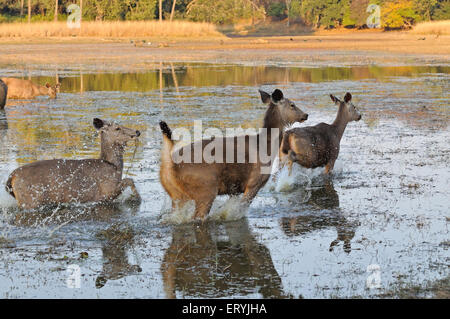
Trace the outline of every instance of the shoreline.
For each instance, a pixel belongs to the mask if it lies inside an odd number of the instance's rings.
[[[53,39],[34,39],[24,43],[24,38],[17,42],[0,38],[0,65],[16,68],[46,68],[51,69],[69,66],[74,69],[83,68],[101,70],[145,70],[157,68],[159,63],[221,63],[257,65],[285,65],[302,67],[339,66],[346,67],[362,65],[394,66],[415,65],[435,65],[446,66],[450,65],[450,36],[420,36],[403,32],[389,33],[383,32],[375,33],[364,33],[296,36],[250,37],[198,39],[175,38],[165,39],[101,39],[97,38]]]

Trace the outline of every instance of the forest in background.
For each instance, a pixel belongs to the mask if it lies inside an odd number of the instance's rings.
[[[60,21],[67,19],[68,14],[66,8],[74,3],[82,6],[82,19],[88,21],[137,21],[158,19],[163,20],[183,20],[212,23],[218,25],[231,25],[241,23],[269,23],[279,21],[285,21],[287,25],[298,24],[316,28],[323,28],[327,29],[343,27],[348,28],[365,28],[367,19],[371,13],[366,11],[370,4],[380,5],[380,18],[381,26],[385,29],[396,29],[409,28],[420,22],[436,20],[450,20],[450,0],[213,0],[60,0],[0,0],[0,22],[12,22],[27,21],[29,16],[31,21],[52,21],[56,19]]]

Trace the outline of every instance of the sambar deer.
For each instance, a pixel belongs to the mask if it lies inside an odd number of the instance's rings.
[[[3,110],[5,106],[7,99],[8,88],[6,84],[0,79],[0,110]]]
[[[195,218],[205,219],[217,195],[235,195],[244,193],[241,203],[249,205],[258,192],[266,183],[271,173],[263,173],[261,169],[267,165],[262,159],[260,150],[266,148],[268,155],[273,160],[276,156],[279,148],[284,127],[293,123],[307,121],[308,115],[302,111],[291,101],[283,96],[280,90],[276,89],[271,95],[263,91],[259,90],[263,103],[268,105],[264,118],[262,130],[256,135],[252,136],[248,135],[229,137],[216,137],[191,143],[175,151],[172,136],[172,132],[166,123],[162,121],[160,125],[163,135],[163,142],[161,154],[160,181],[172,200],[172,207],[181,206],[192,199],[195,203]],[[192,155],[188,161],[176,162],[173,156],[175,152],[193,154],[197,148],[203,152],[213,140],[218,145],[222,145],[224,149],[214,150],[218,153],[222,151],[220,161],[208,162],[203,156],[197,163]],[[256,140],[256,146],[250,146],[250,139]],[[276,144],[273,153],[271,149],[273,144]],[[270,160],[270,167],[274,161]]]
[[[101,151],[99,159],[85,159],[77,160],[59,159],[39,161],[25,165],[13,171],[6,182],[6,189],[17,201],[19,206],[25,209],[35,209],[41,206],[55,205],[65,203],[108,202],[118,197],[126,187],[130,187],[133,193],[133,198],[140,202],[140,197],[131,178],[122,179],[124,148],[128,141],[134,140],[141,135],[138,131],[96,118],[92,121],[94,126],[100,133],[101,139]]]
[[[335,162],[338,157],[340,148],[340,142],[347,125],[351,121],[359,121],[362,117],[358,110],[351,101],[353,96],[347,92],[343,102],[333,95],[330,96],[333,102],[339,106],[338,112],[336,118],[332,124],[320,123],[314,126],[297,128],[289,130],[284,133],[280,149],[280,163],[285,164],[287,160],[289,167],[289,172],[291,172],[293,161],[304,167],[308,168],[325,167],[325,174],[329,174],[334,167]]]
[[[53,86],[48,83],[44,86],[35,84],[30,80],[25,80],[14,78],[0,78],[8,87],[8,93],[7,95],[8,99],[33,99],[38,96],[44,95],[48,95],[52,99],[56,99],[57,95],[57,91],[60,87],[59,83]]]

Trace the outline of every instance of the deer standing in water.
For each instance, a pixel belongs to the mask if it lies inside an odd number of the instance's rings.
[[[25,80],[13,78],[0,78],[8,87],[7,95],[8,99],[33,99],[38,96],[44,95],[48,95],[52,99],[56,99],[57,91],[60,87],[59,83],[53,86],[48,83],[44,86],[35,84],[30,80]]]
[[[235,195],[244,193],[242,202],[249,205],[258,192],[266,183],[271,174],[262,173],[261,168],[268,164],[262,161],[259,150],[264,146],[271,153],[272,142],[276,143],[278,150],[280,145],[284,127],[295,122],[304,122],[309,116],[303,112],[291,101],[283,96],[282,92],[276,89],[271,95],[260,90],[261,99],[268,107],[265,114],[262,132],[268,132],[264,135],[261,131],[256,137],[256,147],[249,147],[250,136],[246,135],[242,137],[220,137],[198,141],[181,148],[180,152],[194,154],[196,148],[200,148],[202,152],[209,143],[221,139],[218,144],[223,146],[221,162],[207,163],[202,155],[200,163],[195,163],[192,156],[189,162],[174,163],[173,158],[174,143],[171,130],[165,122],[159,122],[163,135],[163,144],[161,154],[160,180],[163,186],[172,199],[172,206],[183,205],[188,201],[195,200],[195,213],[194,218],[200,218],[205,219],[217,195]],[[245,160],[239,163],[235,160],[244,152]],[[244,150],[237,139],[245,139]],[[249,161],[250,157],[257,158],[255,162]],[[227,145],[233,145],[232,150],[228,149]],[[274,158],[277,154],[267,154]],[[232,163],[228,162],[229,157],[233,159]]]
[[[3,110],[6,103],[7,99],[8,88],[6,84],[0,79],[0,110]]]
[[[325,167],[325,174],[329,174],[332,170],[339,154],[340,142],[346,127],[350,121],[359,121],[362,117],[358,110],[351,101],[353,96],[348,92],[342,101],[337,98],[333,95],[330,96],[332,100],[339,108],[335,121],[330,125],[325,123],[321,123],[314,126],[297,128],[289,130],[284,133],[280,149],[280,163],[289,163],[289,172],[291,172],[293,161],[304,167],[308,168]]]
[[[33,209],[43,206],[64,203],[106,202],[111,201],[118,197],[126,187],[130,187],[136,200],[140,202],[140,197],[131,178],[122,179],[124,148],[128,141],[134,140],[141,135],[139,131],[128,128],[96,118],[92,121],[94,126],[101,134],[101,153],[99,159],[91,159],[73,160],[59,159],[38,161],[18,168],[12,172],[6,184],[6,189],[17,201],[19,206],[26,209]]]

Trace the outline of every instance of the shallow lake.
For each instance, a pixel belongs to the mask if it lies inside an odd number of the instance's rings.
[[[366,66],[343,68],[307,68],[165,63],[159,69],[137,73],[84,73],[75,68],[26,72],[0,66],[1,75],[31,78],[40,83],[60,81],[62,90],[55,101],[43,96],[31,101],[10,100],[0,117],[0,298],[42,297],[49,298],[153,298],[248,297],[281,298],[378,297],[394,295],[405,286],[427,286],[449,277],[450,129],[450,68],[433,66],[386,67]],[[274,171],[274,176],[260,192],[248,210],[243,212],[237,208],[237,198],[218,197],[206,224],[188,223],[188,210],[171,214],[169,198],[159,182],[159,156],[162,137],[157,123],[163,119],[172,127],[192,128],[194,121],[201,119],[203,128],[260,127],[265,110],[258,93],[259,87],[269,91],[279,88],[304,111],[309,114],[309,120],[299,126],[333,122],[337,109],[329,97],[330,92],[340,97],[350,91],[364,118],[347,126],[331,183],[322,177],[323,169],[308,170],[295,166],[291,177],[285,169]],[[132,207],[120,200],[112,205],[87,205],[63,207],[35,212],[21,212],[3,187],[11,171],[19,166],[38,160],[56,158],[86,158],[99,156],[99,137],[92,125],[93,117],[116,121],[143,133],[137,145],[130,144],[126,150],[124,175],[134,179],[143,201],[139,207]]]

